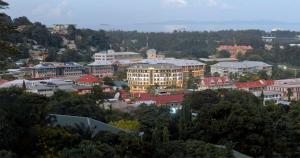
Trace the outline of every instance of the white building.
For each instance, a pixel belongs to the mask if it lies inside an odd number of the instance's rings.
[[[23,87],[23,83],[25,83],[27,93],[28,92],[33,93],[49,97],[53,95],[55,91],[59,90],[70,91],[75,91],[77,90],[73,88],[73,83],[74,82],[61,79],[49,79],[45,80],[16,80],[8,82],[5,83],[0,86],[0,88],[19,87],[21,88]]]
[[[257,61],[243,61],[241,62],[222,62],[212,65],[211,66],[211,74],[217,73],[221,76],[229,76],[230,73],[241,75],[249,73],[256,73],[260,71],[264,71],[269,75],[273,74],[272,73],[272,65],[267,64],[263,62]]]
[[[282,93],[285,100],[288,100],[290,96],[291,101],[292,100],[300,100],[300,78],[295,78],[297,79],[289,79],[279,80],[275,80],[274,84],[267,87],[267,88],[269,91],[280,92]]]
[[[282,100],[283,102],[283,93],[274,91],[263,91],[264,101],[264,106],[266,102],[269,101],[274,101],[276,105],[277,104],[281,102]],[[255,91],[257,92],[252,92],[255,96],[260,97],[261,97],[262,91]]]
[[[139,53],[133,52],[116,52],[113,50],[109,50],[107,51],[96,53],[95,52],[94,56],[95,61],[110,61],[122,59],[126,59],[134,61],[137,61],[142,59],[142,57]]]

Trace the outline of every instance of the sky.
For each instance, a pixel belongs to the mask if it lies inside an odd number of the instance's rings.
[[[177,21],[191,21],[195,22],[212,21],[216,22],[229,21],[269,21],[292,22],[300,22],[300,0],[7,0],[10,4],[9,9],[4,11],[13,18],[21,16],[26,16],[32,21],[39,21],[47,25],[58,24],[56,23],[71,24],[76,24],[80,27],[91,28],[96,29],[107,26],[113,27],[124,26],[133,27],[137,24]]]

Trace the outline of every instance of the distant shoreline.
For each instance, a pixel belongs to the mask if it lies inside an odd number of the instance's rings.
[[[212,31],[233,30],[260,30],[269,32],[270,31],[275,28],[277,28],[281,30],[300,31],[300,24],[256,24],[252,23],[246,24],[221,24],[223,23],[216,24],[218,23],[212,24],[154,24],[148,23],[150,24],[140,24],[118,25],[110,25],[108,24],[104,25],[102,24],[97,27],[93,27],[91,28],[97,30],[102,29],[108,31],[119,30],[124,31],[128,31],[149,32],[173,32],[174,30],[183,31]]]

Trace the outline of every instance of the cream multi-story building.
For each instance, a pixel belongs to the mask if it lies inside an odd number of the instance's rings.
[[[121,60],[125,60],[123,59],[128,60],[137,61],[143,59],[143,58],[139,53],[133,52],[116,52],[113,50],[109,50],[107,51],[96,53],[95,52],[94,56],[95,61],[106,61]]]
[[[184,80],[187,80],[189,77],[191,75],[196,78],[202,78],[204,77],[205,67],[206,64],[203,63],[196,60],[179,59],[171,58],[159,58],[155,59],[145,59],[140,61],[139,63],[157,64],[163,63],[168,64],[172,64],[177,66],[181,68],[184,78]]]
[[[137,64],[132,66],[127,69],[127,78],[131,93],[132,92],[147,92],[148,87],[153,86],[157,86],[162,89],[170,87],[173,87],[182,88],[183,84],[183,75],[181,67],[179,67],[173,64]]]
[[[81,65],[73,62],[64,63],[48,62],[46,63],[42,63],[35,66],[31,68],[31,70],[32,78],[36,78],[55,77],[74,76],[82,76],[84,69],[85,68]]]

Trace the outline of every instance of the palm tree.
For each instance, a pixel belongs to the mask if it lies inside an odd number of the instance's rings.
[[[291,101],[291,97],[293,94],[292,90],[290,89],[292,88],[288,88],[287,91],[288,101]]]

